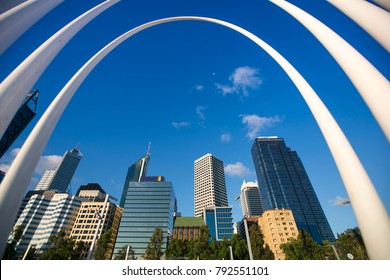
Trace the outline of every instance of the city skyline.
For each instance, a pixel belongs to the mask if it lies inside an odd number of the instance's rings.
[[[128,165],[141,155],[150,140],[153,146],[151,173],[163,174],[175,185],[179,210],[184,215],[192,215],[192,161],[206,153],[213,153],[225,162],[229,202],[238,194],[242,180],[255,180],[250,154],[251,139],[264,135],[277,135],[286,139],[292,149],[298,151],[334,232],[340,232],[356,225],[351,207],[331,205],[345,202],[348,198],[327,147],[312,117],[296,90],[277,66],[260,50],[238,34],[210,24],[187,22],[157,27],[135,37],[103,61],[101,66],[95,69],[79,90],[61,120],[42,157],[42,164],[53,160],[71,145],[79,142],[85,155],[73,182],[73,187],[92,182],[98,182],[111,194],[119,198]],[[390,165],[388,143],[357,93],[335,63],[304,28],[267,1],[246,3],[235,9],[238,1],[223,1],[224,5],[191,2],[181,5],[163,5],[153,1],[131,5],[122,1],[91,22],[60,54],[44,74],[37,84],[41,94],[37,117],[15,143],[0,164],[6,167],[48,104],[71,75],[94,53],[118,34],[139,24],[166,16],[189,14],[204,15],[228,20],[249,30],[269,42],[297,66],[330,108],[346,133],[372,180],[388,210],[389,206],[388,175],[385,167]],[[0,57],[2,79],[27,55],[62,25],[100,1],[76,4],[69,1],[60,5],[39,22]],[[290,1],[318,17],[339,32],[374,63],[389,78],[389,57],[374,41],[331,5],[326,3],[314,4],[298,1]],[[238,202],[233,204],[234,222],[241,211]],[[111,119],[101,117],[102,110],[106,110]],[[128,18],[120,17],[125,10],[132,15]],[[149,12],[150,3],[155,4],[157,8]],[[99,42],[94,47],[83,41]],[[294,31],[289,34],[283,26],[288,26]],[[118,98],[106,98],[117,92]],[[126,131],[127,117],[131,128]],[[105,30],[96,38],[97,30]],[[144,54],[135,58],[134,53]],[[83,48],[85,55],[79,53]]]

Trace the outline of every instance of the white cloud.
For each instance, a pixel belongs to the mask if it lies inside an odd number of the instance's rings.
[[[229,79],[232,83],[229,85],[215,84],[216,88],[221,91],[223,95],[234,93],[245,96],[249,96],[248,89],[258,89],[263,81],[259,76],[258,69],[252,68],[248,66],[242,66],[244,67],[239,67],[235,69],[233,73],[230,75]]]
[[[243,165],[243,163],[239,162],[235,162],[237,163],[226,165],[224,169],[226,174],[227,175],[231,177],[235,177],[234,176],[238,177],[242,177],[251,175],[251,172],[249,168]]]
[[[220,140],[223,142],[230,142],[231,140],[231,135],[229,133],[225,133],[220,135]]]
[[[34,169],[34,174],[38,175],[42,175],[46,170],[50,168],[55,167],[59,164],[62,158],[62,156],[58,155],[48,155],[46,156],[41,156],[37,166],[35,170]],[[12,163],[16,157],[20,150],[20,148],[16,148],[12,150],[11,151],[9,156],[4,162],[0,164],[0,170],[7,172]]]
[[[197,91],[201,91],[204,90],[204,86],[202,85],[196,85],[195,88]]]
[[[253,115],[240,115],[241,118],[242,116],[242,123],[246,125],[246,128],[248,131],[246,136],[250,139],[254,139],[258,134],[261,131],[265,129],[270,127],[274,127],[276,124],[281,122],[282,118],[277,115],[272,117],[261,117],[255,114],[251,114]]]
[[[198,117],[202,120],[205,120],[205,107],[203,106],[197,106],[196,109],[196,113]]]
[[[339,196],[335,196],[337,197],[333,200],[328,201],[334,206],[341,206],[351,204],[351,202],[347,199]]]
[[[179,128],[185,127],[189,127],[191,124],[188,122],[172,122],[172,124],[171,122],[172,126],[178,129]]]

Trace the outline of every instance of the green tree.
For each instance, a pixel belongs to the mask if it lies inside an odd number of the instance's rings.
[[[218,247],[218,251],[217,258],[220,259],[229,260],[230,258],[230,241],[226,238],[222,239],[224,240],[218,242],[219,246]]]
[[[344,260],[348,259],[347,255],[348,253],[353,255],[354,259],[361,260],[367,260],[368,256],[361,234],[358,227],[351,229],[347,229],[345,232],[338,236],[338,238],[333,244],[338,252],[340,259]]]
[[[4,254],[2,259],[7,260],[15,259],[17,258],[16,251],[16,244],[22,239],[23,233],[25,227],[23,225],[19,225],[15,227],[11,233],[11,237],[12,236],[14,237],[7,243]]]
[[[98,240],[96,244],[96,246],[93,253],[93,259],[98,260],[103,260],[108,259],[111,257],[106,255],[111,241],[112,231],[113,230],[109,229],[103,234],[101,236]]]
[[[156,227],[153,234],[150,239],[150,243],[148,245],[145,252],[144,257],[147,260],[160,260],[163,254],[162,250],[163,240],[163,233],[160,227]]]
[[[176,238],[171,240],[165,252],[166,255],[168,259],[182,259],[186,258],[187,254],[188,254],[187,243],[188,242],[178,239],[177,240]]]
[[[256,260],[274,260],[274,255],[272,251],[270,249],[268,245],[265,245],[263,237],[261,230],[258,226],[257,224],[253,224],[249,229],[249,233],[252,251],[253,259]]]
[[[286,243],[281,245],[281,247],[284,252],[286,256],[286,260],[321,260],[325,259],[325,252],[323,246],[316,243],[313,239],[306,231],[301,229],[297,238],[297,239],[292,238]]]
[[[200,232],[199,236],[195,241],[193,245],[191,258],[193,259],[197,259],[204,260],[210,259],[210,252],[209,239],[210,235],[208,226],[203,224],[200,228]]]
[[[239,235],[237,234],[233,234],[230,240],[231,245],[233,250],[233,258],[236,260],[247,260],[249,259],[249,255],[248,250],[247,243],[245,240],[241,239]]]
[[[41,255],[40,259],[49,260],[78,260],[83,258],[85,246],[83,242],[77,242],[73,239],[66,237],[65,231],[61,230],[55,235],[51,236],[50,241],[50,246],[48,250]]]
[[[128,253],[127,260],[135,260],[135,253],[132,247],[133,246],[129,246],[129,248],[125,245],[115,254],[114,259],[115,260],[126,260],[127,249],[129,251]]]

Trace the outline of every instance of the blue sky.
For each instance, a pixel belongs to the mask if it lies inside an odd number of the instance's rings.
[[[241,218],[240,202],[233,199],[239,194],[242,180],[256,180],[250,152],[254,137],[276,135],[285,139],[287,146],[298,152],[334,232],[339,233],[357,225],[351,206],[339,206],[336,202],[348,197],[328,148],[316,123],[295,86],[279,66],[267,54],[251,41],[234,31],[211,23],[190,21],[169,23],[150,28],[130,38],[111,53],[94,69],[78,90],[60,120],[46,148],[30,184],[32,189],[46,168],[58,163],[64,152],[78,144],[84,156],[72,182],[73,193],[82,184],[97,182],[109,193],[119,199],[128,167],[147,151],[147,146],[151,141],[151,159],[149,175],[162,175],[174,185],[180,213],[193,216],[193,161],[210,152],[224,161],[229,204],[233,206],[234,222]],[[37,116],[0,161],[0,169],[6,170],[34,125],[56,95],[79,68],[100,49],[123,33],[143,23],[165,17],[185,15],[212,17],[230,22],[250,31],[271,45],[296,67],[311,85],[329,109],[350,141],[372,180],[388,211],[390,207],[390,155],[389,144],[361,97],[337,64],[317,40],[292,17],[268,1],[227,0],[215,1],[198,0],[136,1],[122,0],[93,20],[68,43],[43,74],[34,87],[40,90]],[[69,0],[59,5],[32,27],[0,57],[0,75],[1,81],[33,51],[60,28],[101,1],[81,1]],[[326,1],[295,1],[290,1],[319,19],[348,41],[389,79],[390,73],[390,55],[357,25]]]

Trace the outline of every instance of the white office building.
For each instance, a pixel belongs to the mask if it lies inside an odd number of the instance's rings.
[[[243,183],[241,187],[241,191],[240,198],[243,217],[248,216],[261,216],[262,212],[263,212],[261,203],[259,190],[257,182],[249,182],[243,181]]]
[[[225,178],[223,163],[221,160],[211,154],[207,154],[194,161],[194,212],[195,216],[203,216],[204,208],[212,206],[223,207],[228,206]]]

